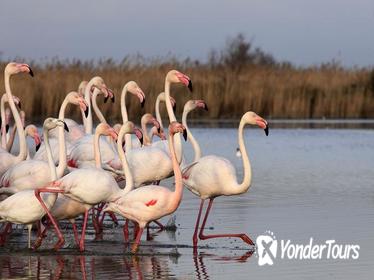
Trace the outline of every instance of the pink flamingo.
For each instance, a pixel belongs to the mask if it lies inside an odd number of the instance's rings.
[[[25,134],[21,120],[20,116],[13,100],[13,96],[11,91],[10,82],[10,76],[20,73],[28,73],[33,77],[33,73],[29,65],[12,62],[7,64],[4,71],[5,90],[8,96],[8,102],[10,107],[16,124],[19,137],[20,141],[20,149],[19,153],[16,157],[10,153],[6,151],[0,151],[0,177],[6,172],[6,170],[15,164],[22,161],[26,159],[27,155],[27,148]]]
[[[205,235],[204,230],[209,213],[215,198],[222,195],[228,196],[241,194],[247,192],[251,184],[251,168],[250,163],[245,146],[243,136],[243,131],[246,124],[256,125],[265,130],[266,135],[268,135],[268,125],[266,121],[253,112],[247,112],[242,117],[239,125],[238,134],[239,147],[242,155],[244,170],[244,178],[241,184],[237,180],[234,166],[228,160],[224,158],[212,155],[206,156],[199,158],[199,155],[195,156],[195,161],[182,171],[183,175],[183,183],[192,193],[200,197],[201,201],[193,238],[193,245],[195,249],[198,241],[198,229],[205,199],[209,199],[209,203],[199,234],[199,238],[202,240],[213,238],[226,237],[233,237],[240,238],[245,242],[251,245],[254,245],[253,241],[245,234],[225,234]]]
[[[149,185],[133,190],[122,196],[118,199],[108,204],[104,211],[112,211],[121,215],[126,218],[138,223],[139,227],[135,242],[132,248],[133,254],[137,251],[144,228],[150,222],[171,214],[177,209],[182,198],[182,175],[174,150],[174,134],[181,133],[186,137],[186,131],[183,125],[176,122],[172,122],[169,127],[169,143],[170,153],[172,156],[173,169],[175,177],[175,191],[170,191],[167,187],[163,187],[156,185]],[[129,171],[125,173],[132,173]]]

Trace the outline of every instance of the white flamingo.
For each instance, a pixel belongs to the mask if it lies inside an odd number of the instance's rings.
[[[46,213],[36,198],[33,190],[25,190],[16,193],[7,198],[0,203],[0,222],[4,222],[4,221],[17,224],[23,224],[27,225],[29,232],[28,247],[31,248],[31,232],[32,224],[40,220]],[[50,172],[49,171],[50,181],[57,179],[56,169],[53,162],[52,155],[48,141],[48,130],[60,126],[63,134],[63,130],[66,125],[62,120],[51,118],[47,118],[44,123],[43,128],[43,135],[47,146]],[[44,204],[47,209],[51,208],[55,202],[58,194],[53,193],[43,195]],[[1,240],[3,244],[5,240]]]
[[[8,96],[8,102],[10,107],[16,124],[19,137],[20,148],[19,153],[16,157],[9,152],[0,150],[0,177],[6,172],[6,170],[15,164],[22,161],[26,159],[27,155],[27,151],[25,134],[19,113],[14,103],[10,85],[10,77],[15,74],[22,73],[28,73],[33,77],[33,73],[29,65],[12,62],[5,67],[4,74],[5,90]]]
[[[198,241],[198,230],[200,219],[205,199],[209,199],[209,203],[199,234],[199,238],[203,240],[212,238],[229,237],[241,238],[245,242],[251,245],[254,245],[253,241],[245,234],[223,234],[205,235],[204,230],[209,213],[215,198],[222,195],[228,196],[241,194],[247,192],[251,184],[251,180],[252,176],[250,163],[245,146],[243,136],[243,131],[246,124],[256,125],[265,130],[266,135],[268,135],[268,125],[266,121],[253,112],[247,112],[242,117],[239,125],[238,134],[238,140],[243,162],[244,170],[244,177],[242,182],[238,183],[234,166],[228,160],[224,158],[213,155],[206,156],[199,158],[195,156],[196,161],[183,170],[183,183],[192,193],[200,197],[201,201],[193,238],[193,245],[195,249]]]
[[[112,211],[121,215],[126,218],[136,222],[140,228],[137,234],[135,242],[132,248],[133,254],[137,251],[144,228],[150,222],[171,214],[177,209],[182,198],[182,192],[183,192],[181,171],[175,154],[173,137],[175,133],[182,133],[186,136],[184,126],[176,122],[172,122],[169,127],[169,141],[170,153],[172,156],[173,169],[175,176],[175,190],[171,191],[166,187],[155,185],[149,185],[133,190],[122,196],[115,201],[108,204],[104,211]],[[132,173],[130,171],[126,173]]]

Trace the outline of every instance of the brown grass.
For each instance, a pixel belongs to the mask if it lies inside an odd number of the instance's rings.
[[[215,119],[238,118],[246,111],[252,110],[265,117],[272,118],[374,118],[374,70],[364,69],[346,69],[332,65],[299,69],[288,66],[248,66],[238,71],[225,67],[204,65],[197,63],[182,63],[174,61],[132,64],[127,62],[116,64],[109,60],[96,63],[84,63],[77,61],[72,63],[55,61],[43,66],[31,62],[35,75],[34,80],[27,76],[21,75],[12,78],[12,85],[13,93],[21,98],[23,107],[28,117],[34,121],[39,121],[48,116],[56,116],[60,105],[67,92],[76,90],[81,80],[87,80],[96,75],[103,77],[106,83],[116,94],[116,104],[102,104],[102,100],[98,101],[105,115],[111,123],[120,120],[119,98],[123,85],[130,80],[135,80],[145,92],[147,99],[145,107],[142,111],[137,100],[130,95],[127,102],[130,118],[134,120],[140,119],[140,115],[146,112],[154,112],[154,104],[157,94],[163,90],[165,73],[172,69],[177,69],[189,75],[193,81],[194,91],[191,95],[186,88],[179,86],[172,87],[172,94],[177,101],[177,114],[181,115],[184,103],[189,99],[204,99],[209,107],[209,112],[194,113],[190,117],[195,118]],[[75,118],[79,118],[79,111],[74,108],[69,115]],[[0,62],[0,69],[4,70],[5,62]],[[3,79],[0,79],[0,88],[4,89]]]

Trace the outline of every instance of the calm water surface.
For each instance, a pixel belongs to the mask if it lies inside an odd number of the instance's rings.
[[[374,269],[374,130],[298,129],[272,129],[268,138],[260,129],[247,129],[245,135],[253,172],[253,183],[248,193],[234,197],[221,197],[215,200],[205,233],[247,233],[254,239],[268,230],[273,231],[278,240],[283,239],[306,245],[312,236],[316,245],[333,238],[339,244],[360,244],[359,259],[335,260],[330,259],[312,260],[291,260],[276,258],[273,266],[258,266],[258,258],[251,248],[239,240],[229,239],[214,239],[200,242],[197,255],[192,253],[191,240],[199,204],[199,200],[186,190],[180,207],[175,215],[176,231],[166,231],[159,233],[153,228],[147,242],[144,234],[138,257],[130,255],[128,247],[123,244],[122,229],[108,224],[102,241],[93,241],[93,234],[88,235],[85,255],[79,255],[74,247],[71,236],[67,236],[66,248],[55,254],[50,249],[55,241],[51,233],[44,247],[36,252],[26,250],[26,231],[20,228],[15,230],[6,246],[0,249],[0,277],[4,279],[34,278],[47,279],[151,279],[155,278],[170,279],[226,279],[231,276],[237,279],[262,278],[267,279],[313,279],[317,278],[328,279],[372,279]],[[204,154],[215,154],[224,156],[233,162],[241,179],[241,160],[234,155],[237,144],[237,129],[206,129],[194,128],[193,132],[200,142]],[[185,153],[191,159],[191,149],[187,143]],[[170,218],[165,218],[162,222],[167,223]],[[163,185],[171,185],[169,180]]]

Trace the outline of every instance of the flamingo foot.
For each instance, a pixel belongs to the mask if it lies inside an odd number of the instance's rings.
[[[61,239],[60,237],[59,240],[56,244],[53,249],[56,251],[57,251],[64,245],[65,241],[63,237],[61,235]]]

